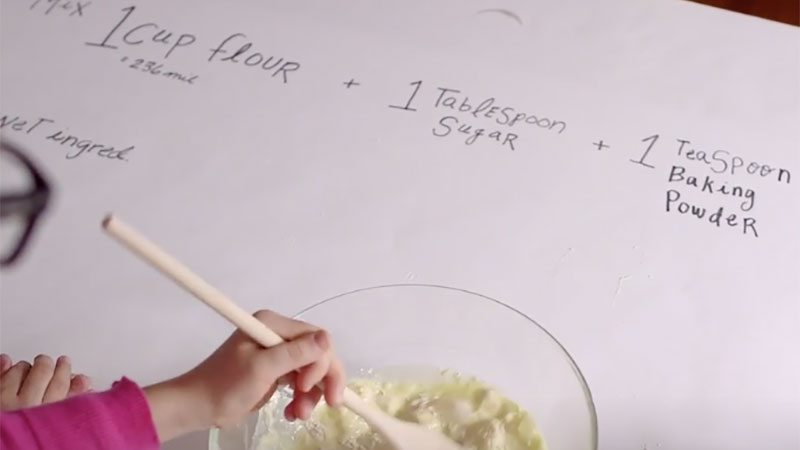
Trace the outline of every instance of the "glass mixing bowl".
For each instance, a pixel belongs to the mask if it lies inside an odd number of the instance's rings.
[[[338,354],[350,375],[371,369],[381,372],[399,368],[418,367],[449,369],[477,378],[495,387],[530,413],[539,427],[550,450],[597,450],[597,419],[590,391],[578,367],[560,343],[540,325],[520,312],[496,300],[464,290],[430,285],[394,285],[363,289],[340,295],[309,307],[295,317],[330,330]],[[256,414],[234,428],[210,431],[209,442],[210,450],[255,450],[251,445],[253,433],[258,425]]]

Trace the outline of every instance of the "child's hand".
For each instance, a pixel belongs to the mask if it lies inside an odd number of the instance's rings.
[[[89,378],[84,375],[72,375],[70,359],[65,356],[60,357],[54,362],[52,358],[46,355],[40,355],[35,358],[33,364],[23,361],[18,361],[15,365],[7,354],[0,354],[0,411],[10,411],[60,401],[68,397],[85,393],[91,389]]]
[[[259,311],[254,315],[288,342],[268,349],[262,347],[238,330],[209,357],[195,368],[181,376],[145,389],[159,436],[162,442],[185,432],[216,426],[223,427],[236,424],[252,411],[262,406],[274,393],[278,380],[284,380],[294,387],[294,398],[284,411],[287,419],[309,419],[312,410],[323,394],[315,385],[323,381],[326,401],[333,406],[340,405],[345,384],[345,375],[342,364],[334,355],[329,335],[324,331],[308,324],[290,319],[268,311]]]

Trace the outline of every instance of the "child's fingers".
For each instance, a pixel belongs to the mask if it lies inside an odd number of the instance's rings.
[[[330,405],[335,407],[340,405],[342,402],[343,392],[346,385],[346,374],[343,365],[339,359],[334,357],[331,362],[329,370],[324,380],[325,396],[326,402]]]
[[[291,340],[303,335],[316,332],[319,328],[304,322],[286,317],[274,312],[267,310],[261,310],[253,314],[257,319],[266,325],[285,340]]]
[[[285,410],[285,416],[289,421],[296,419],[307,420],[309,419],[314,408],[319,401],[323,394],[319,388],[315,387],[311,391],[306,393],[297,391],[295,391],[294,397]]]
[[[296,385],[297,372],[290,372],[285,375],[281,377],[272,385],[268,391],[263,397],[259,403],[254,407],[252,411],[256,411],[260,409],[269,401],[276,391],[279,386],[284,386],[288,385],[294,389]]]
[[[10,368],[2,377],[2,388],[3,392],[13,392],[13,395],[18,395],[21,386],[32,366],[26,361],[19,361]]]
[[[277,385],[288,385],[294,389],[296,385],[297,373],[293,371],[286,374],[277,379]]]
[[[13,364],[12,365],[12,360],[9,355],[5,354],[0,354],[0,375],[5,374],[6,371],[10,369]]]
[[[263,366],[269,368],[275,380],[288,373],[299,369],[313,363],[322,357],[327,353],[329,346],[329,339],[327,335],[324,331],[318,331],[261,351],[256,356],[260,361]]]
[[[272,385],[268,391],[257,405],[253,408],[252,412],[256,411],[260,409],[269,401],[276,391],[278,387],[287,385],[292,387],[294,389],[296,381],[297,373],[295,372],[290,372],[283,376],[278,379],[276,383]]]
[[[16,399],[21,385],[31,367],[27,361],[20,361],[7,370],[0,378],[0,390],[2,391],[3,409],[8,409],[11,407],[16,407]]]
[[[37,355],[31,368],[20,388],[19,395],[20,405],[24,407],[29,406],[35,406],[41,404],[46,390],[53,376],[55,365],[52,359],[46,355]]]
[[[91,390],[91,384],[90,380],[86,375],[79,374],[72,377],[69,388],[68,395],[69,396],[79,395],[87,392]]]
[[[329,370],[332,356],[329,352],[315,362],[300,369],[297,379],[297,383],[296,387],[302,392],[308,392],[316,385],[321,382],[328,372]]]
[[[284,417],[285,417],[287,421],[292,422],[296,420],[297,418],[294,411],[294,404],[290,402],[284,409]]]
[[[43,403],[48,403],[62,400],[67,397],[71,382],[71,364],[69,358],[65,356],[62,356],[57,359],[52,377],[42,399]]]

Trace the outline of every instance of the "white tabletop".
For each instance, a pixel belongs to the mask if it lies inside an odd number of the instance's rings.
[[[800,306],[798,220],[800,89],[800,35],[796,28],[675,0],[531,1],[502,6],[512,12],[479,12],[496,7],[489,2],[362,2],[351,8],[317,2],[138,2],[130,9],[94,1],[80,11],[30,0],[2,4],[2,135],[27,149],[56,185],[55,200],[21,265],[2,274],[2,350],[16,358],[65,353],[102,388],[124,375],[146,384],[192,367],[229,333],[231,328],[99,232],[102,216],[112,210],[140,228],[248,309],[268,307],[290,314],[314,302],[352,289],[397,282],[432,283],[472,290],[504,301],[535,318],[563,343],[586,375],[598,409],[601,449],[800,449]],[[455,123],[486,130],[469,145]],[[171,448],[195,448],[189,439]]]

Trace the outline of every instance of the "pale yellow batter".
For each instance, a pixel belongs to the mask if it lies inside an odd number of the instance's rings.
[[[387,381],[372,379],[362,379],[351,381],[350,388],[365,400],[376,405],[386,412],[400,419],[421,424],[443,433],[458,443],[466,450],[546,450],[544,440],[528,413],[487,385],[475,379],[446,374],[439,380],[427,382]],[[258,449],[279,448],[289,450],[379,450],[383,449],[380,437],[360,418],[345,408],[333,409],[321,401],[309,421],[296,426],[291,436],[276,440],[274,433],[263,438]],[[270,413],[269,420],[274,419],[274,413]]]

